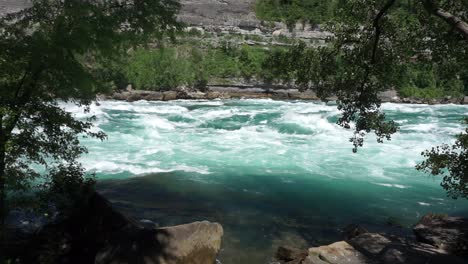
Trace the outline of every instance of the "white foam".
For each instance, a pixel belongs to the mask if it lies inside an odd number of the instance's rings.
[[[377,185],[388,187],[402,189],[406,189],[410,187],[408,186],[407,186],[399,184],[382,183],[374,183]]]
[[[175,129],[175,125],[166,119],[160,117],[156,115],[144,115],[138,114],[141,118],[140,120],[143,124],[145,127],[153,129],[155,128],[158,129],[173,130]]]

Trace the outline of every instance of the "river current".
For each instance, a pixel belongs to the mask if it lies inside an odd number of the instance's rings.
[[[225,228],[224,246],[220,256],[221,263],[268,263],[278,245],[307,246],[330,242],[341,238],[341,229],[349,223],[360,223],[373,230],[408,233],[409,227],[423,215],[432,212],[460,215],[468,215],[468,201],[450,199],[440,186],[440,179],[415,171],[415,165],[422,160],[421,152],[439,144],[453,142],[456,134],[462,131],[461,117],[468,115],[468,106],[452,105],[412,105],[384,103],[383,107],[388,117],[400,124],[400,131],[384,144],[377,143],[373,135],[367,135],[364,147],[354,154],[349,139],[352,133],[335,124],[339,113],[334,105],[315,102],[259,100],[216,100],[210,101],[133,102],[101,101],[98,106],[93,105],[89,114],[69,104],[64,107],[80,118],[96,115],[95,129],[104,131],[109,137],[103,142],[86,138],[82,142],[90,151],[81,160],[87,171],[96,173],[101,191],[123,211],[139,218],[149,219],[162,225],[177,224],[206,219],[220,222]]]

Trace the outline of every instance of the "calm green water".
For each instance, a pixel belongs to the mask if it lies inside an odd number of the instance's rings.
[[[378,144],[370,134],[364,146],[357,154],[353,154],[348,139],[352,134],[334,124],[339,114],[334,106],[321,103],[261,100],[209,101],[137,102],[133,103],[105,101],[99,106],[93,106],[91,113],[97,115],[96,128],[105,131],[109,138],[104,142],[84,140],[90,152],[81,160],[87,169],[96,173],[101,181],[99,189],[122,210],[139,218],[150,219],[163,225],[206,219],[222,223],[225,228],[224,248],[220,257],[221,263],[268,263],[278,245],[304,246],[330,242],[341,237],[340,228],[350,223],[360,223],[374,230],[406,233],[409,229],[393,227],[398,224],[409,228],[420,217],[429,212],[468,215],[468,201],[448,199],[439,185],[439,180],[415,171],[414,167],[421,159],[420,152],[434,145],[453,142],[453,136],[463,130],[459,120],[468,113],[468,106],[446,105],[439,106],[383,104],[385,111],[401,125],[401,131],[385,144]],[[87,116],[71,106],[66,107],[81,117]]]

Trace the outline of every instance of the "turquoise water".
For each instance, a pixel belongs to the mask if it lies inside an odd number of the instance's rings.
[[[108,140],[103,142],[87,139],[83,141],[90,151],[82,160],[87,170],[95,172],[100,180],[100,189],[122,210],[136,217],[150,219],[163,225],[206,219],[223,223],[226,233],[220,260],[224,263],[267,263],[278,245],[308,246],[332,241],[341,237],[340,228],[351,223],[359,223],[375,230],[407,233],[409,227],[428,212],[468,215],[468,201],[447,199],[438,179],[415,171],[414,167],[421,159],[420,152],[435,145],[454,142],[453,136],[463,130],[459,120],[468,114],[468,106],[450,105],[429,106],[425,105],[384,104],[383,108],[391,119],[396,119],[402,130],[389,142],[378,144],[372,134],[368,136],[364,147],[354,154],[349,139],[351,133],[334,124],[339,113],[333,105],[309,102],[258,100],[217,100],[210,101],[133,102],[102,101],[99,106],[93,106],[90,114],[85,114],[70,106],[65,107],[81,118],[93,114],[97,116],[95,129],[107,132]]]

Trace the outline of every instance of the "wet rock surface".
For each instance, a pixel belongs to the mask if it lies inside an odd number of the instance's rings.
[[[456,264],[468,263],[467,255],[467,227],[468,219],[456,217],[436,217],[433,215],[427,215],[421,219],[419,223],[414,227],[414,231],[416,239],[409,237],[400,237],[391,235],[367,232],[365,229],[355,225],[349,226],[344,229],[346,240],[333,243],[329,245],[309,248],[305,257],[296,253],[301,251],[296,249],[292,250],[285,247],[279,247],[277,255],[277,259],[282,263],[321,264],[431,264],[443,264],[447,263]]]
[[[453,254],[462,255],[468,255],[468,219],[459,217],[453,217],[434,215],[430,214],[423,217],[413,229],[416,236],[419,241],[429,244]]]

